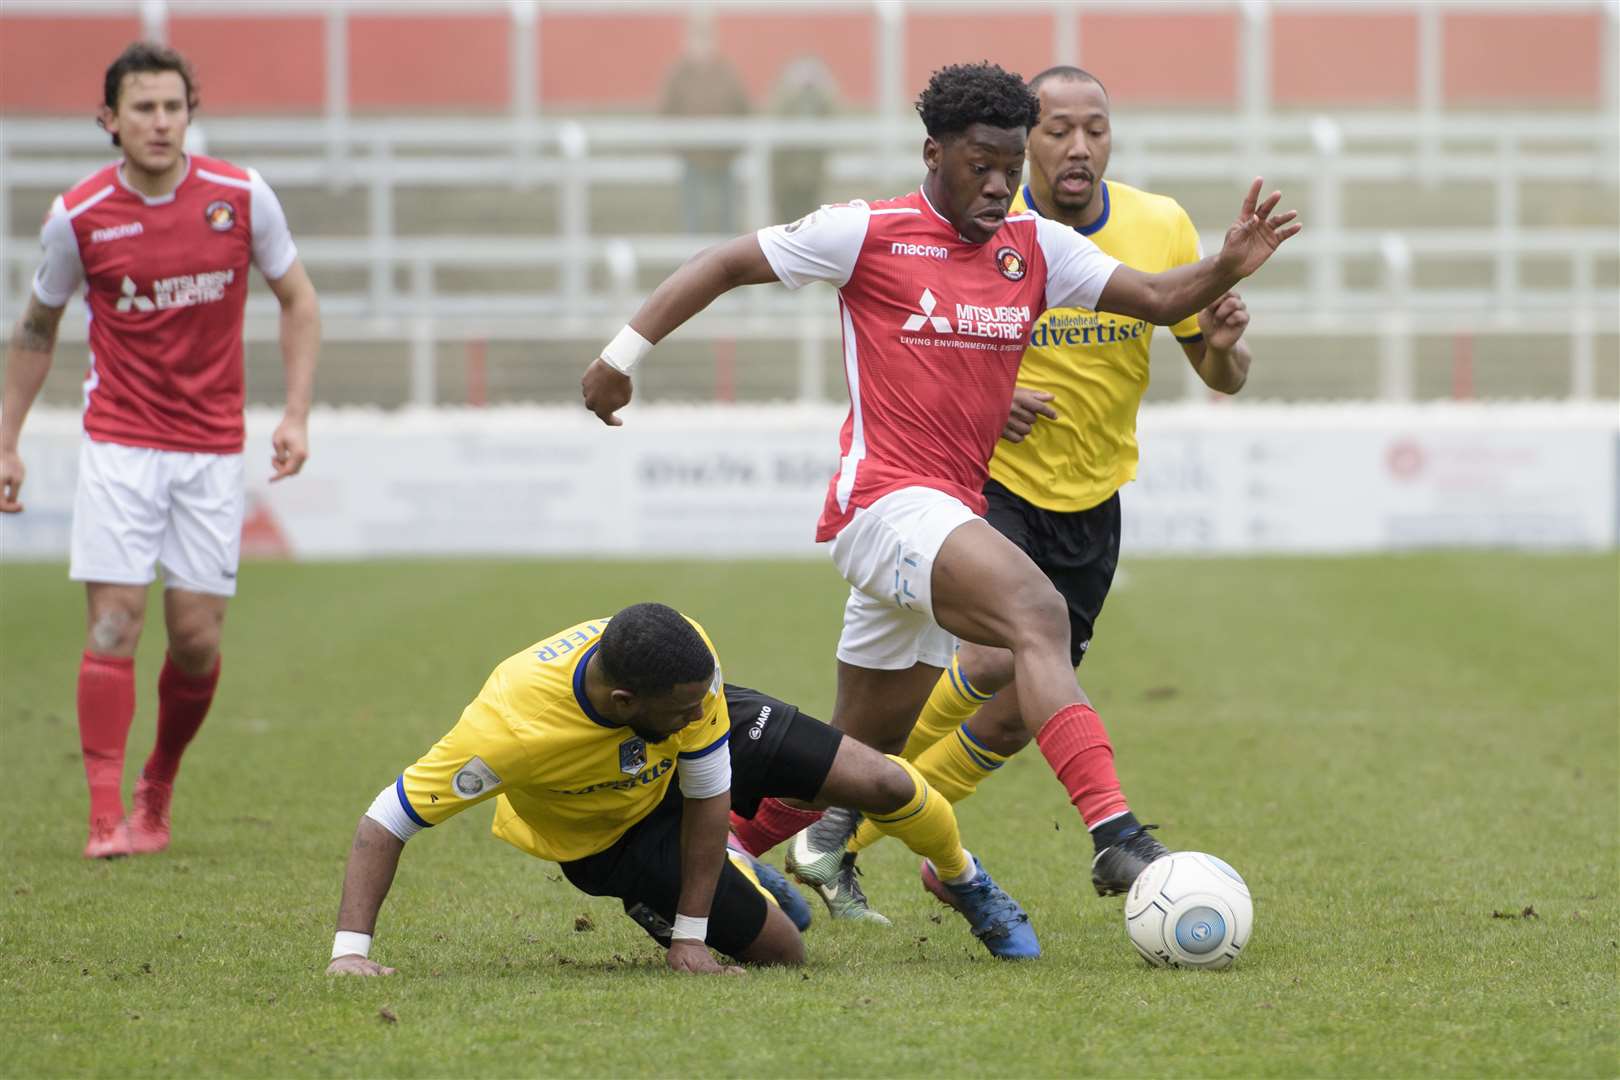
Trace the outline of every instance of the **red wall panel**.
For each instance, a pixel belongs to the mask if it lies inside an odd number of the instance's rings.
[[[177,14],[169,23],[169,42],[188,58],[197,74],[204,114],[274,113],[279,114],[321,111],[325,102],[325,45],[323,20],[317,17],[186,17]]]
[[[411,16],[354,14],[348,26],[351,105],[358,111],[393,111],[420,106],[435,111],[504,110],[510,102],[510,19],[503,15]]]
[[[1530,106],[1552,103],[1597,104],[1601,69],[1602,15],[1597,12],[1551,11],[1537,14],[1500,14],[1454,13],[1444,16],[1444,101],[1451,105],[1498,104]]]
[[[841,107],[869,107],[874,95],[873,81],[875,18],[867,11],[845,12],[836,10],[822,16],[811,16],[801,11],[787,14],[742,13],[717,15],[715,29],[716,41],[722,53],[736,64],[755,108],[767,107],[783,70],[796,59],[810,54],[824,60],[836,84]]]
[[[1179,13],[1175,14],[1110,14],[1082,15],[1080,23],[1082,66],[1102,80],[1114,101],[1130,105],[1179,104],[1228,108],[1238,96],[1237,55],[1239,32],[1237,16],[1223,13]]]
[[[664,78],[682,51],[685,38],[685,19],[682,15],[618,14],[595,15],[546,11],[539,22],[541,99],[548,108],[607,106],[646,109],[656,106]]]
[[[1271,64],[1273,101],[1283,105],[1413,105],[1417,97],[1418,26],[1415,13],[1306,13],[1286,10],[1274,12],[1271,30],[1272,46]]]
[[[0,17],[0,109],[10,113],[72,113],[93,115],[102,100],[104,72],[125,46],[141,37],[141,25],[137,18],[95,16],[71,17],[7,16]]]
[[[922,11],[909,13],[906,20],[904,93],[912,100],[923,88],[932,72],[945,65],[989,60],[1027,79],[1054,63],[1054,24],[1051,14],[1022,12],[987,18],[982,14],[951,14]]]

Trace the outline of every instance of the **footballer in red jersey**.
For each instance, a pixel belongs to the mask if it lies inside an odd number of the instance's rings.
[[[798,222],[764,229],[699,253],[662,283],[585,373],[584,404],[610,425],[632,396],[631,371],[651,347],[720,295],[743,284],[827,282],[837,288],[851,410],[841,432],[841,466],[831,481],[817,533],[851,587],[839,647],[834,726],[885,752],[898,753],[958,639],[1011,650],[1022,708],[1032,733],[1084,820],[1102,819],[1125,806],[1102,721],[1084,703],[1070,661],[1066,603],[1033,561],[981,518],[989,457],[1008,417],[1018,367],[1032,324],[1047,307],[1081,307],[1169,325],[1195,314],[1259,268],[1299,227],[1293,212],[1275,213],[1280,194],[1261,199],[1261,181],[1253,183],[1218,254],[1155,274],[1141,273],[1104,254],[1083,234],[1032,213],[1009,213],[1040,103],[1019,77],[990,64],[951,66],[935,72],[919,100],[926,176],[918,190],[894,200],[825,207]],[[815,814],[780,803],[739,824],[739,836],[755,855],[814,822]],[[796,840],[789,864],[820,864],[823,851],[800,851]]]
[[[64,305],[81,287],[89,312],[90,365],[84,384],[84,428],[73,517],[70,576],[87,585],[88,627],[77,690],[79,727],[90,796],[89,858],[153,852],[168,846],[171,793],[182,754],[207,713],[218,680],[220,635],[228,599],[235,592],[243,514],[243,320],[250,267],[259,269],[279,302],[287,397],[285,415],[272,437],[274,481],[298,473],[307,457],[307,422],[320,337],[318,302],[275,195],[255,171],[185,151],[186,130],[197,102],[190,69],[180,55],[162,46],[135,43],[108,67],[98,121],[122,152],[122,160],[95,173],[56,199],[42,230],[43,254],[27,309],[10,342],[0,415],[0,512],[20,513],[25,470],[18,448],[22,424],[47,374]],[[126,817],[121,788],[125,744],[135,705],[133,659],[157,565],[163,568],[168,651],[158,684],[158,734]]]

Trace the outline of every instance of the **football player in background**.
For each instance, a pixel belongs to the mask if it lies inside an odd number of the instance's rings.
[[[171,794],[182,755],[208,713],[220,674],[220,639],[228,599],[235,594],[244,506],[243,321],[250,267],[258,267],[280,304],[287,408],[272,438],[274,481],[299,473],[308,455],[307,423],[320,338],[319,299],[297,255],[281,205],[257,172],[185,151],[186,130],[198,104],[192,73],[181,55],[160,45],[130,45],[106,71],[99,121],[123,156],[56,198],[42,231],[44,253],[26,309],[10,340],[0,412],[0,512],[21,513],[25,467],[18,450],[22,424],[48,373],[64,306],[82,285],[90,315],[90,367],[84,383],[84,426],[72,527],[70,577],[87,585],[87,636],[77,679],[78,722],[90,800],[86,858],[158,852],[169,844]],[[133,662],[157,565],[163,566],[167,652],[158,683],[158,732],[126,817],[121,786],[126,742],[136,702]]]

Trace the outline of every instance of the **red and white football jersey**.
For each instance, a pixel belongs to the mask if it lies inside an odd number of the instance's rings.
[[[56,200],[41,232],[45,256],[32,285],[40,302],[59,308],[83,283],[89,312],[90,367],[85,382],[84,428],[92,439],[163,450],[237,454],[243,447],[243,323],[249,265],[256,265],[268,280],[276,280],[289,271],[297,255],[279,200],[258,174],[217,159],[191,155],[185,175],[171,195],[150,199],[126,185],[117,164],[98,171]]]
[[[838,286],[845,368],[852,409],[841,431],[841,468],[831,482],[815,539],[829,541],[860,508],[901,487],[926,486],[948,493],[982,515],[989,460],[1007,419],[1019,364],[1031,327],[1046,307],[1094,307],[1118,262],[1072,229],[1028,213],[1010,215],[996,235],[982,245],[966,242],[919,190],[894,200],[827,206],[792,224],[759,230],[759,242],[775,274],[790,289],[818,280]]]

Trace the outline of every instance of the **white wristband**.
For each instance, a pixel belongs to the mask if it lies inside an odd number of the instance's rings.
[[[686,939],[702,943],[706,941],[708,918],[694,918],[677,913],[674,920],[671,936],[672,940]]]
[[[630,375],[638,364],[652,349],[653,345],[627,324],[603,350],[600,355],[602,360],[616,370],[626,375]]]
[[[373,935],[362,933],[338,930],[335,934],[332,955],[332,959],[347,955],[358,955],[362,957],[368,956]]]

